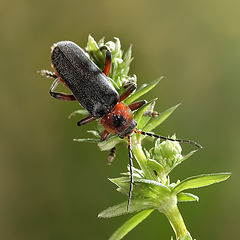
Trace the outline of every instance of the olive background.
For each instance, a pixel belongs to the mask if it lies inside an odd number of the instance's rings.
[[[79,143],[73,142],[72,138],[83,138],[89,136],[86,131],[95,125],[77,127],[76,123],[79,118],[67,119],[68,114],[79,108],[78,103],[57,101],[49,97],[49,90],[52,80],[44,78],[37,74],[37,70],[44,69],[51,70],[50,59],[50,48],[53,43],[62,40],[71,40],[85,48],[89,33],[98,41],[104,35],[107,41],[119,36],[124,50],[132,43],[134,60],[130,71],[138,76],[138,84],[148,83],[163,74],[166,78],[144,98],[148,100],[158,97],[156,108],[160,112],[180,102],[182,103],[175,113],[155,131],[162,135],[171,135],[175,132],[178,137],[192,139],[201,143],[205,147],[171,173],[172,181],[203,173],[230,171],[234,174],[229,180],[223,183],[192,191],[200,197],[200,202],[178,204],[188,229],[195,239],[235,239],[240,235],[239,226],[239,174],[240,168],[239,157],[240,103],[239,99],[240,79],[240,17],[239,13],[240,3],[236,1],[210,0],[195,1],[131,0],[113,1],[107,0],[69,1],[32,1],[28,0],[10,1],[2,0],[0,8],[0,53],[1,85],[0,101],[1,105],[0,144],[0,238],[6,240],[26,240],[107,239],[115,229],[130,217],[124,216],[111,219],[98,219],[97,214],[107,207],[126,200],[106,178],[111,177],[118,177],[120,172],[125,172],[128,161],[127,148],[123,144],[118,148],[117,156],[111,167],[107,166],[107,152],[100,152],[95,144]],[[173,232],[165,216],[156,211],[128,235],[124,239],[169,239]],[[192,149],[192,146],[182,145],[184,154]]]

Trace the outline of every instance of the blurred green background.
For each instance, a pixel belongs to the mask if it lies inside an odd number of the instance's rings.
[[[170,135],[176,132],[178,137],[192,139],[201,143],[205,147],[173,172],[173,180],[203,173],[231,171],[234,175],[226,182],[193,192],[200,196],[200,203],[183,204],[179,206],[187,226],[193,237],[200,239],[237,239],[240,233],[239,228],[239,177],[240,165],[239,161],[240,103],[239,99],[240,79],[240,16],[239,12],[240,2],[232,0],[173,1],[153,0],[112,1],[108,0],[96,1],[61,1],[33,1],[29,0],[9,1],[2,0],[0,10],[0,49],[1,88],[0,181],[0,239],[19,240],[27,240],[106,239],[128,216],[111,219],[97,219],[97,213],[111,205],[127,199],[118,193],[106,177],[116,177],[125,170],[128,162],[126,145],[118,149],[117,157],[111,167],[107,167],[106,152],[100,152],[96,145],[72,142],[73,138],[88,136],[86,132],[92,126],[77,127],[75,122],[79,119],[68,120],[67,115],[78,108],[78,103],[62,102],[50,98],[48,91],[52,80],[43,78],[35,72],[41,69],[50,69],[50,46],[55,42],[62,40],[71,40],[85,48],[89,33],[97,40],[104,36],[110,41],[116,36],[120,38],[124,50],[132,43],[134,60],[132,64],[131,73],[137,74],[139,85],[153,80],[162,75],[167,77],[145,99],[159,98],[156,110],[161,111],[180,102],[182,106],[155,131],[163,135]],[[169,239],[173,232],[166,218],[156,212],[129,234],[125,239]],[[192,147],[184,145],[185,152]]]

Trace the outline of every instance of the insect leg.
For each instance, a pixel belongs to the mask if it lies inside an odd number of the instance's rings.
[[[111,66],[112,58],[111,52],[107,46],[103,46],[99,49],[102,51],[102,50],[106,50],[105,64],[103,72],[107,77],[110,71]]]
[[[91,116],[88,116],[79,121],[77,123],[78,126],[81,126],[91,122],[95,120],[95,118]]]
[[[101,139],[100,140],[101,142],[106,140],[107,138],[110,134],[107,130],[104,130],[101,135]]]
[[[156,111],[147,111],[146,112],[145,111],[143,115],[145,116],[154,117],[160,116],[158,115],[160,114]]]
[[[110,151],[107,159],[108,161],[107,165],[108,164],[109,165],[111,165],[111,164],[113,161],[116,155],[116,147],[113,147]]]
[[[131,104],[128,106],[132,111],[136,110],[145,104],[146,104],[146,101],[144,100],[136,102],[135,102]]]
[[[51,87],[49,93],[50,91],[50,95],[55,98],[60,100],[73,101],[77,99],[72,95],[70,95],[58,92],[54,92],[54,91],[57,86],[61,81],[57,78],[56,78]]]
[[[132,154],[131,141],[131,137],[129,136],[127,137],[128,141],[128,149],[129,159],[130,175],[130,184],[129,191],[128,200],[127,207],[127,211],[129,211],[131,199],[132,197],[133,186],[134,182],[133,175],[133,167],[132,156],[133,158]]]
[[[136,88],[137,86],[135,83],[133,84],[127,88],[127,90],[120,96],[119,101],[120,102],[127,98]]]
[[[39,73],[43,76],[48,77],[46,78],[51,78],[55,79],[58,78],[56,74],[53,72],[46,70],[40,70]]]
[[[152,133],[136,130],[135,129],[135,133],[145,135],[152,137],[158,138],[160,139],[172,141],[176,141],[182,143],[188,143],[193,145],[197,147],[197,148],[201,148],[203,147],[199,144],[191,140],[183,139],[174,139],[162,136],[160,136]]]

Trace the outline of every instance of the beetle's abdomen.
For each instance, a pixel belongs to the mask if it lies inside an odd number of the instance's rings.
[[[115,105],[117,104],[119,97],[117,92],[111,83],[108,79],[102,72],[89,58],[79,46],[72,42],[68,41],[63,41],[57,43],[53,45],[51,57],[52,62],[53,66],[57,73],[62,79],[72,92],[80,104],[95,118],[99,118],[110,112]]]

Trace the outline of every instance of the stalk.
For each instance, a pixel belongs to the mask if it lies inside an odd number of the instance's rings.
[[[184,237],[188,234],[189,234],[185,225],[182,217],[176,204],[172,205],[174,206],[164,209],[164,211],[161,210],[160,212],[163,212],[168,219],[175,233],[176,237],[176,239],[184,239]]]
[[[147,165],[147,159],[144,152],[142,148],[141,141],[142,140],[138,140],[137,137],[133,136],[132,139],[132,151],[139,166],[140,166],[141,170],[143,170],[144,174],[147,179],[157,180],[157,178],[153,171],[151,171]]]

